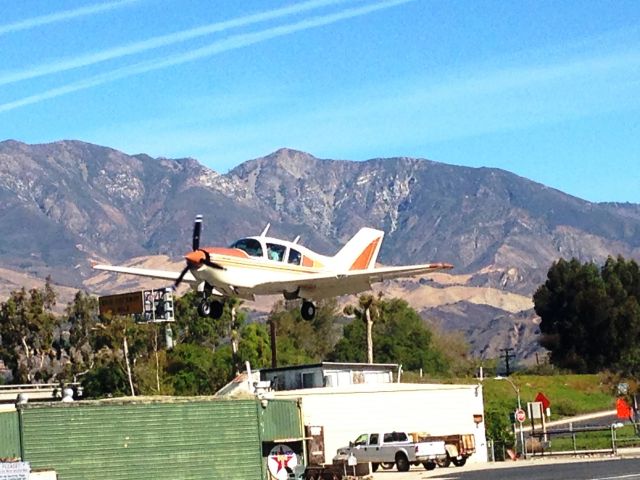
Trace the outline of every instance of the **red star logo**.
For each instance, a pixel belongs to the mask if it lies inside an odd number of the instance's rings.
[[[283,468],[287,468],[288,467],[288,463],[292,460],[293,456],[293,453],[285,453],[282,447],[280,447],[280,451],[275,455],[275,461],[277,462],[278,466],[277,473],[279,473]]]

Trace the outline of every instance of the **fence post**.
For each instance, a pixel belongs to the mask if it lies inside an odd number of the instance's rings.
[[[617,454],[616,437],[616,429],[613,423],[610,428],[611,428],[611,434],[612,450],[612,454]]]

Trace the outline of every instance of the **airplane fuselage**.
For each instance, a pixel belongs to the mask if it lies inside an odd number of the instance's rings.
[[[279,286],[269,287],[271,283],[292,282],[310,275],[327,272],[327,268],[297,265],[280,260],[266,258],[262,256],[250,256],[242,250],[235,249],[204,248],[209,255],[210,261],[223,268],[213,268],[203,264],[191,269],[192,274],[197,280],[203,281],[212,286],[226,295],[234,295],[253,300],[254,294],[295,294],[295,289],[286,290]],[[246,272],[251,272],[249,276]]]

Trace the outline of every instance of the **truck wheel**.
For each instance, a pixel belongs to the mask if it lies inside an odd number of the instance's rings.
[[[395,458],[397,470],[400,472],[405,472],[409,471],[410,468],[410,464],[407,457],[402,453],[398,453]]]
[[[451,458],[447,455],[447,457],[446,458],[437,460],[437,465],[442,468],[446,468],[450,466],[451,462]]]
[[[423,465],[426,470],[431,471],[429,470],[434,470],[436,466],[436,463],[432,461],[428,461],[430,462],[423,462]]]
[[[452,460],[453,464],[457,467],[461,467],[465,465],[466,461],[466,457],[462,457],[460,458],[456,458]]]
[[[375,472],[378,470],[380,464],[376,462],[372,462],[371,465],[371,469],[374,473]]]
[[[395,464],[392,462],[383,462],[379,464],[381,466],[383,470],[389,470],[393,468]]]

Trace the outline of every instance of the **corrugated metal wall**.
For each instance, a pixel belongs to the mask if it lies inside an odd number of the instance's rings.
[[[0,412],[0,458],[20,458],[20,449],[19,426],[17,412],[13,411],[14,412]]]
[[[296,401],[277,399],[264,400],[266,407],[261,408],[262,441],[273,441],[285,439],[298,439],[303,437],[302,415],[300,403]]]
[[[23,410],[23,436],[25,460],[31,462],[32,468],[56,468],[59,480],[76,479],[107,479],[111,480],[148,478],[159,479],[262,479],[264,475],[264,461],[261,451],[263,436],[282,438],[281,432],[288,435],[297,428],[297,436],[302,436],[300,421],[296,419],[295,425],[289,425],[298,413],[297,403],[289,401],[273,401],[265,409],[257,400],[206,400],[174,403],[91,403],[32,405]],[[286,418],[284,432],[278,431],[278,422]]]

